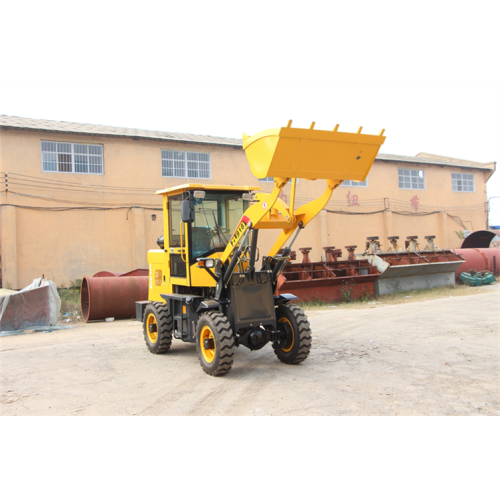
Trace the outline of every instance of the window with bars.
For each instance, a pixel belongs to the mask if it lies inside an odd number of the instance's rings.
[[[398,169],[399,183],[399,189],[406,189],[425,190],[425,172],[422,170]]]
[[[103,145],[41,141],[42,159],[42,171],[47,172],[81,173],[86,174],[103,174]]]
[[[472,174],[452,173],[452,190],[459,192],[475,192],[474,175]]]
[[[359,181],[345,180],[341,185],[341,186],[360,187],[368,187],[368,178],[366,178],[365,181],[363,181],[357,182]]]
[[[257,179],[260,181],[263,182],[274,182],[274,178],[272,177],[266,177],[264,178]],[[290,179],[288,182],[288,184],[291,184],[292,180]],[[297,184],[299,183],[299,179],[297,179]]]
[[[211,171],[210,154],[184,151],[161,150],[162,166],[162,177],[188,178],[195,179],[199,178],[204,179],[211,179]]]

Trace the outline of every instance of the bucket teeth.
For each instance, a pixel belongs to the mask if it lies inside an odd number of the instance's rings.
[[[362,126],[355,133],[345,132],[338,132],[338,123],[332,131],[315,129],[316,122],[312,122],[308,128],[293,128],[289,119],[287,126],[279,129],[267,129],[251,136],[243,135],[243,146],[253,174],[260,179],[270,177],[284,179],[299,178],[310,179],[343,180],[364,181],[372,166],[378,152],[385,139],[382,132],[377,135],[362,134]]]

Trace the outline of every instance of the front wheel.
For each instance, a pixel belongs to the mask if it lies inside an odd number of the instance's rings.
[[[311,346],[311,332],[309,323],[307,317],[302,309],[298,305],[285,304],[276,308],[276,316],[278,329],[283,332],[283,340],[273,343],[273,348],[276,355],[281,362],[288,364],[296,364],[305,360],[309,354]]]
[[[220,376],[225,374],[231,369],[233,362],[235,347],[235,342],[232,330],[228,320],[223,314],[219,312],[212,311],[201,315],[197,325],[196,344],[198,354],[201,366],[206,373],[213,376]]]
[[[173,323],[172,318],[169,312],[166,304],[160,303],[152,303],[147,306],[145,310],[143,328],[145,341],[149,351],[155,354],[159,354],[167,352],[170,348],[172,343]]]

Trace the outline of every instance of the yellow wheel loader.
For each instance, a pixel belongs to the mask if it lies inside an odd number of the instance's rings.
[[[314,130],[314,123],[307,129],[293,128],[290,121],[286,127],[266,130],[249,137],[243,133],[243,146],[253,174],[258,178],[274,177],[274,187],[271,193],[258,193],[259,187],[188,184],[157,191],[163,197],[164,235],[158,239],[159,249],[148,251],[149,275],[149,300],[136,302],[136,319],[143,322],[144,336],[147,347],[154,354],[166,353],[170,348],[173,338],[195,343],[200,363],[205,372],[214,376],[224,375],[231,369],[236,347],[243,346],[256,351],[271,342],[276,355],[282,363],[295,364],[304,361],[310,352],[311,332],[307,317],[299,306],[289,303],[297,297],[290,294],[275,295],[278,277],[289,260],[291,248],[300,231],[325,207],[335,188],[345,180],[364,181],[385,138],[383,129],[379,135],[352,133],[338,132],[338,125],[332,131]],[[321,196],[299,208],[295,207],[296,178],[326,180],[326,188]],[[259,230],[282,229],[268,255],[259,260],[257,246]],[[290,206],[279,198],[282,189],[291,180]]]

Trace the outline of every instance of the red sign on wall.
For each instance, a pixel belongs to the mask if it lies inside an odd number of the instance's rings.
[[[410,199],[411,205],[415,212],[418,211],[419,204],[419,200],[416,194],[414,197]]]
[[[359,206],[358,197],[358,195],[353,194],[352,196],[350,192],[351,191],[349,191],[346,197],[347,198],[347,202],[349,207],[354,206]]]

